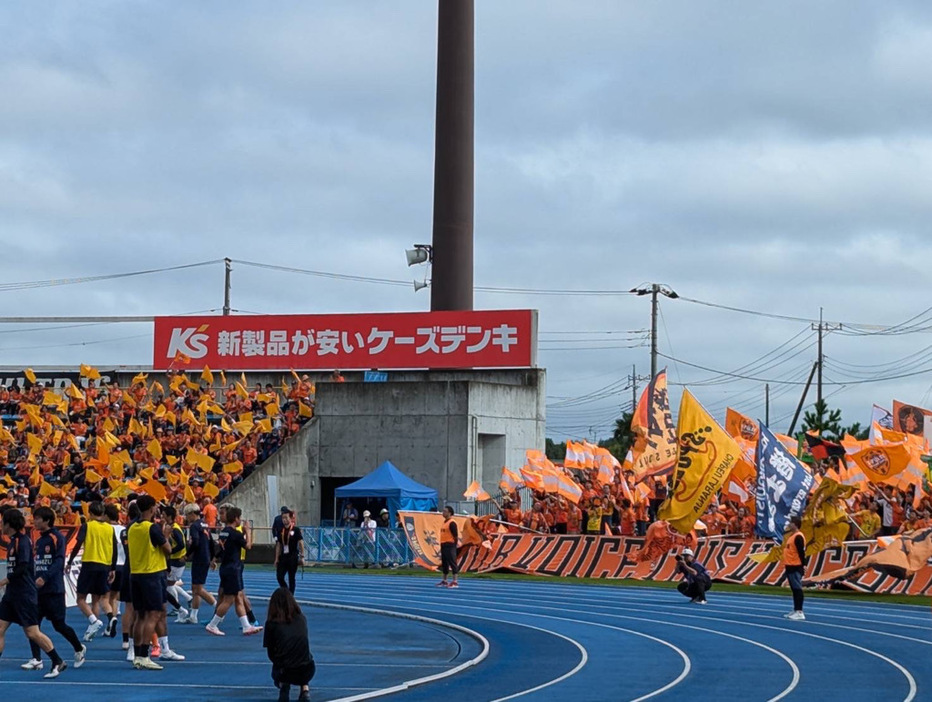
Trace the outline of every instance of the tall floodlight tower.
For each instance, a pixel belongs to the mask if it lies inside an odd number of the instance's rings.
[[[439,0],[434,195],[432,245],[431,311],[473,310],[474,131],[474,0]]]

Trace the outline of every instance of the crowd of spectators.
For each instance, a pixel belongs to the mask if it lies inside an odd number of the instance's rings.
[[[0,503],[30,510],[41,505],[54,508],[62,525],[78,524],[83,505],[96,501],[122,502],[131,494],[147,493],[168,504],[199,503],[208,515],[216,513],[215,505],[277,450],[313,416],[315,387],[307,375],[283,381],[277,389],[270,384],[247,387],[245,373],[228,384],[222,372],[217,385],[208,369],[193,377],[184,371],[168,371],[165,385],[139,373],[127,388],[116,382],[98,385],[94,368],[82,367],[88,378],[80,385],[62,385],[57,388],[33,382],[0,387]]]
[[[519,490],[503,494],[497,519],[507,525],[503,528],[511,534],[531,530],[540,533],[645,536],[649,525],[657,520],[657,509],[666,497],[670,478],[654,478],[637,484],[633,471],[616,468],[613,482],[607,485],[599,484],[597,469],[570,471],[582,493],[577,505],[563,496],[538,490],[528,490],[523,501]],[[927,492],[917,496],[913,485],[905,489],[890,485],[878,487],[867,484],[847,501],[847,510],[851,520],[848,540],[870,539],[882,535],[890,535],[932,526],[932,498]],[[756,520],[752,492],[748,500],[742,501],[735,495],[722,492],[717,495],[697,524],[697,531],[707,536],[725,535],[753,538]]]

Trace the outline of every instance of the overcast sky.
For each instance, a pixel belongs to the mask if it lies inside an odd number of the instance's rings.
[[[932,4],[925,2],[619,2],[615,0],[476,0],[476,285],[517,288],[625,290],[646,282],[664,282],[684,298],[787,316],[845,322],[826,338],[825,392],[849,421],[869,422],[871,403],[889,406],[893,398],[932,406],[932,373],[865,383],[932,367],[930,299],[932,146]],[[174,314],[221,308],[223,265],[116,281],[4,291],[2,284],[159,268],[222,258],[397,280],[424,275],[405,266],[403,249],[431,238],[437,2],[422,0],[250,3],[230,2],[13,2],[0,7],[0,232],[6,264],[0,290],[5,315]],[[631,395],[625,376],[649,371],[648,348],[639,345],[650,318],[646,297],[476,293],[476,308],[539,308],[541,363],[548,371],[548,435],[554,438],[604,436]],[[817,351],[808,322],[764,317],[664,299],[659,344],[672,383],[685,383],[721,419],[727,404],[762,418],[765,380],[771,381],[773,427],[784,432]],[[236,264],[232,307],[246,312],[275,313],[425,310],[429,291],[268,271]],[[0,327],[0,365],[151,364],[149,324],[64,328]],[[694,366],[746,375],[754,380],[719,376]]]

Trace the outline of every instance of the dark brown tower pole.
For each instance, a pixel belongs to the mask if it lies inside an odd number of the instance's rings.
[[[431,310],[473,310],[474,116],[474,0],[439,0],[435,160],[432,253]]]

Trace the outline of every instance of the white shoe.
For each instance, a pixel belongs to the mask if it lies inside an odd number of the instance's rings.
[[[84,634],[83,639],[85,642],[89,642],[94,638],[96,634],[100,632],[104,625],[102,621],[98,620],[96,623],[89,625]]]
[[[128,647],[126,658],[127,662],[134,662],[136,657],[134,651],[132,647]]]
[[[795,621],[801,621],[806,619],[804,613],[801,611],[795,611],[785,616],[789,619]]]
[[[46,679],[52,679],[56,678],[67,668],[67,664],[63,661],[57,665],[52,666],[51,670],[43,676]]]
[[[199,623],[197,617],[194,613],[191,613],[186,621],[191,624],[197,625]]]
[[[133,665],[135,669],[154,670],[163,670],[163,666],[156,663],[147,657],[136,657],[133,661]]]
[[[254,635],[259,633],[263,630],[263,626],[250,626],[243,629],[242,632],[244,636],[249,636]]]
[[[87,650],[87,646],[82,646],[82,650],[74,653],[74,665],[76,669],[81,667],[85,663]]]
[[[187,623],[189,616],[189,611],[182,607],[178,612],[176,617],[175,624],[180,624]]]
[[[186,656],[179,654],[171,649],[167,650],[163,649],[159,658],[160,660],[175,661],[184,661]]]
[[[224,636],[225,634],[223,631],[216,627],[209,624],[205,627],[207,632],[213,635],[218,636]]]
[[[709,602],[705,599],[701,599],[703,600],[698,600],[696,603],[700,605],[707,605],[708,603]]]
[[[123,641],[121,645],[122,650],[127,650],[131,647],[130,646],[128,641]]]
[[[31,659],[20,666],[24,670],[42,670],[44,666],[43,661],[36,659]]]

